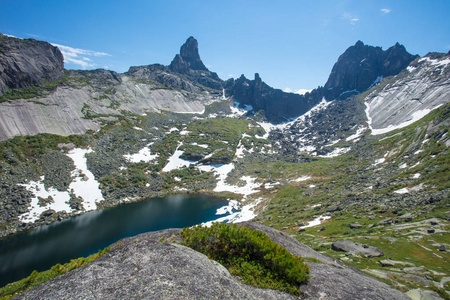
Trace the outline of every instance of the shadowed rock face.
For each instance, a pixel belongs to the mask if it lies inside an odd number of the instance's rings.
[[[198,47],[198,43],[196,39],[191,36],[192,37],[189,37],[185,44],[182,45],[180,51],[180,56],[188,65],[191,69],[196,70],[208,70],[201,60],[199,54]]]
[[[223,83],[216,73],[209,71],[203,63],[200,57],[198,49],[198,43],[196,39],[191,36],[187,40],[180,48],[180,54],[177,54],[171,63],[168,68],[170,71],[188,76],[189,78],[202,85],[217,90],[222,89]]]
[[[278,123],[285,121],[290,118],[299,116],[307,112],[322,99],[321,90],[317,89],[305,95],[301,95],[290,93],[286,93],[279,89],[274,89],[263,82],[257,72],[254,80],[249,80],[243,75],[239,78],[235,80],[231,79],[226,83],[227,94],[232,96],[241,106],[246,105],[251,105],[255,111],[263,110],[267,119],[272,122]]]
[[[46,42],[29,39],[21,39],[7,36],[0,33],[0,93],[9,89],[30,87],[31,86],[37,86],[45,82],[53,82],[60,79],[64,70],[64,61],[63,56],[59,49]]]
[[[396,75],[408,66],[412,61],[418,57],[407,52],[404,46],[397,43],[384,52],[380,47],[376,47],[365,45],[359,40],[355,45],[348,48],[339,58],[332,70],[327,82],[324,86],[327,100],[332,100],[338,98],[345,98],[353,94],[357,94],[366,90],[375,82],[378,77],[384,77]]]
[[[354,45],[347,49],[339,58],[334,67],[324,88],[320,87],[304,95],[286,93],[278,89],[274,89],[261,81],[259,75],[255,73],[255,80],[249,80],[243,76],[235,80],[230,80],[226,83],[227,93],[233,96],[236,101],[243,105],[251,105],[255,111],[263,110],[268,120],[277,123],[293,117],[296,117],[305,113],[325,97],[327,100],[344,99],[364,91],[371,87],[378,78],[396,75],[410,64],[416,57],[408,53],[402,45],[397,44],[385,51],[378,47],[368,46],[359,41]]]
[[[146,233],[121,240],[111,246],[113,250],[90,264],[47,282],[17,297],[17,299],[99,299],[170,299],[300,299],[291,295],[277,291],[252,287],[244,284],[230,274],[222,265],[191,249],[177,244],[158,242],[162,236],[171,237],[179,235],[180,229],[169,229],[161,231]],[[406,295],[373,278],[330,257],[319,253],[278,231],[262,225],[248,222],[243,224],[253,229],[265,232],[271,240],[286,248],[292,254],[316,259],[322,263],[307,262],[311,271],[311,279],[300,287],[306,299],[409,299]]]

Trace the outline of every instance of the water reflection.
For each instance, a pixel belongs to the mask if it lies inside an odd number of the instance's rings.
[[[100,211],[94,211],[49,225],[43,226],[28,232],[1,240],[0,241],[0,286],[27,276],[35,269],[39,271],[45,270],[58,263],[66,263],[71,259],[92,254],[118,240],[122,238],[149,231],[154,231],[172,227],[177,228],[190,226],[218,218],[215,214],[218,208],[228,204],[225,200],[203,196],[176,195],[163,198],[156,198],[136,203],[127,204]]]

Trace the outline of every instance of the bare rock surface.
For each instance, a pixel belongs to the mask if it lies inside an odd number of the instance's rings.
[[[121,240],[111,246],[112,250],[89,265],[56,278],[21,295],[16,299],[95,299],[99,298],[110,299],[297,299],[297,297],[277,291],[257,288],[244,284],[230,274],[222,265],[191,249],[177,244],[160,242],[161,237],[176,237],[181,229],[169,229],[161,231],[145,233]],[[341,263],[328,256],[320,254],[278,231],[262,225],[246,222],[245,226],[265,232],[274,241],[285,247],[293,254],[314,258],[322,263],[307,262],[311,270],[311,279],[301,287],[305,299],[409,299],[407,296],[383,283]]]
[[[383,256],[384,254],[379,248],[367,245],[354,242],[352,241],[344,240],[342,241],[337,241],[332,243],[332,249],[336,251],[343,251],[352,254],[362,254],[366,256],[367,257],[374,257]]]
[[[36,86],[48,81],[56,81],[61,78],[64,68],[63,56],[59,49],[46,42],[32,39],[21,39],[4,35],[0,33],[0,95],[5,91],[9,89],[30,87],[31,86]]]

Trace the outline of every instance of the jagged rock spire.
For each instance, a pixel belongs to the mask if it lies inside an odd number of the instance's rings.
[[[189,69],[194,70],[203,70],[208,71],[208,70],[201,60],[198,49],[198,43],[196,39],[191,36],[187,40],[180,48],[180,54],[177,54],[169,66],[170,69],[176,72],[181,73],[186,73]]]

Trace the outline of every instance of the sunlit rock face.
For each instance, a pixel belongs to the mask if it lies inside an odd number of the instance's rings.
[[[59,80],[62,76],[64,69],[64,59],[62,54],[59,49],[46,42],[29,39],[21,39],[7,36],[0,33],[0,94],[9,89],[22,88],[40,85],[45,82],[53,82]]]

